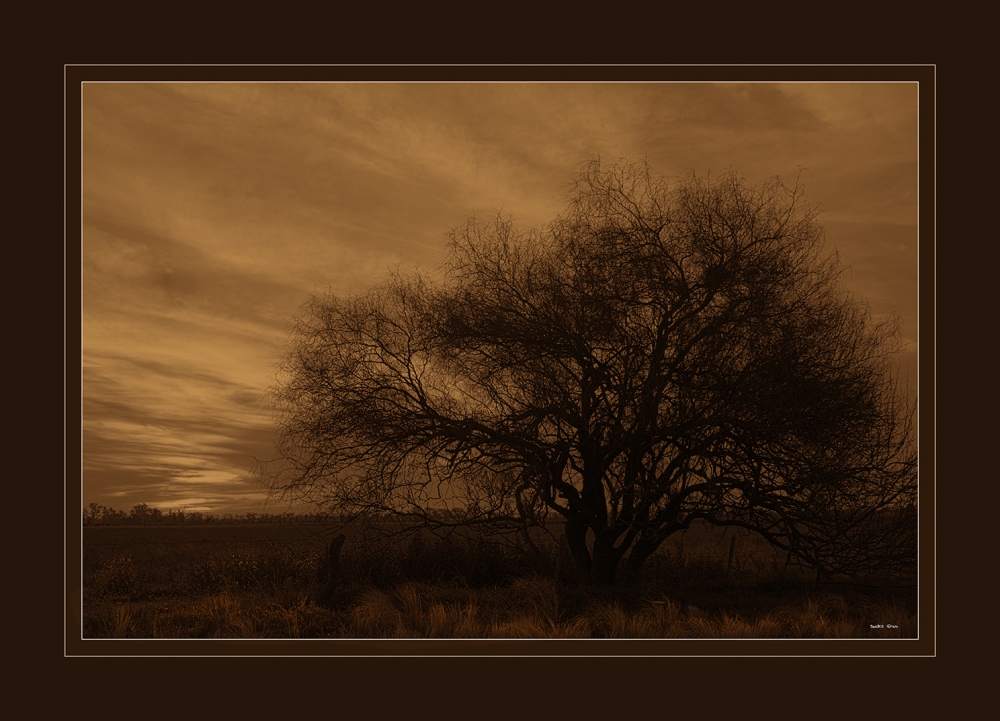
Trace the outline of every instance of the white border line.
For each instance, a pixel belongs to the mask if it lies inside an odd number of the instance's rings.
[[[483,85],[483,84],[642,84],[642,85],[673,84],[814,84],[814,85],[915,84],[917,92],[917,421],[918,508],[917,508],[917,638],[613,638],[613,639],[588,639],[523,638],[523,639],[467,638],[451,639],[372,638],[329,638],[329,639],[255,638],[208,639],[210,642],[671,642],[671,641],[836,641],[850,643],[861,642],[907,641],[912,643],[920,641],[920,518],[919,485],[920,485],[920,80],[85,80],[80,82],[80,254],[83,254],[83,90],[86,84],[243,84],[244,85],[286,84],[465,84]],[[368,64],[368,65],[201,65],[201,64],[68,64],[64,66],[64,276],[63,305],[64,305],[64,479],[66,477],[66,247],[67,247],[66,209],[66,76],[68,67],[219,67],[267,68],[702,68],[702,67],[747,68],[778,67],[798,70],[798,68],[836,67],[836,68],[932,68],[934,94],[934,131],[933,152],[936,169],[936,64],[910,64],[911,65],[875,64],[812,64],[812,65],[748,64],[748,65],[728,65],[729,64],[665,65],[619,64],[618,65],[578,64],[578,65],[542,65],[537,64],[494,65],[494,64],[452,65],[452,64]],[[254,654],[247,657],[435,658],[435,657],[511,657],[511,658],[577,657],[579,654]],[[83,637],[83,524],[80,523],[80,642],[167,641],[167,642],[206,641],[193,638],[154,639],[155,638],[117,639]],[[80,498],[83,499],[83,342],[80,351]],[[703,654],[594,654],[593,657],[623,658],[678,657],[697,658]],[[791,657],[899,657],[900,654],[870,655],[832,654],[795,655]],[[234,654],[213,655],[192,654],[135,655],[135,657],[231,657]],[[934,598],[934,653],[930,655],[936,657],[937,613],[937,569],[935,563]],[[713,657],[787,657],[786,654],[722,654]],[[934,315],[936,319],[936,242],[934,247]],[[80,269],[81,322],[83,321],[83,262]],[[936,172],[934,179],[934,237],[936,239]],[[936,342],[933,350],[935,360],[933,392],[936,407]],[[64,497],[64,549],[66,543],[67,504]],[[64,550],[64,610],[66,597],[66,555]],[[73,654],[73,657],[105,657],[105,654]],[[66,614],[64,613],[64,656],[68,656],[66,647]],[[935,477],[936,477],[936,413],[934,418]],[[936,558],[937,518],[935,513],[934,556]],[[119,654],[107,654],[107,656],[118,656]]]

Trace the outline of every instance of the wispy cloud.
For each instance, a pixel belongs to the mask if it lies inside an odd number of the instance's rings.
[[[440,260],[443,234],[473,213],[486,216],[501,208],[526,226],[544,223],[562,208],[568,182],[578,165],[592,158],[648,157],[655,170],[666,175],[736,169],[751,180],[801,174],[811,200],[823,204],[828,238],[852,267],[849,287],[870,299],[873,313],[901,313],[906,337],[915,338],[916,292],[916,91],[913,85],[719,84],[330,84],[87,84],[84,89],[83,266],[84,498],[121,507],[137,503],[211,510],[252,508],[262,502],[247,471],[255,459],[270,456],[270,426],[261,401],[282,353],[288,323],[311,293],[329,288],[339,293],[359,293],[394,267],[434,267]]]

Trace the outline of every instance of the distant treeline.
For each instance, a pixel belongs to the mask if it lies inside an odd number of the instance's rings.
[[[286,523],[291,522],[314,523],[332,523],[339,520],[337,516],[321,513],[285,513],[250,512],[239,514],[228,513],[218,514],[172,509],[166,511],[149,506],[145,503],[136,504],[130,511],[121,510],[95,503],[91,503],[83,509],[83,525],[140,525],[159,524],[166,525],[189,524],[256,523]]]

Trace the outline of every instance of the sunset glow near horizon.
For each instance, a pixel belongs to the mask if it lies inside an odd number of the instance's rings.
[[[274,455],[264,398],[285,348],[289,323],[314,293],[358,294],[381,281],[389,269],[435,268],[441,260],[446,232],[470,217],[510,213],[523,228],[544,224],[562,210],[573,174],[587,160],[647,159],[653,171],[668,178],[693,170],[701,175],[734,169],[753,183],[778,175],[790,184],[799,176],[810,204],[819,206],[828,244],[841,255],[847,287],[869,302],[873,316],[900,315],[904,347],[897,360],[905,383],[916,393],[917,275],[917,83],[90,83],[83,85],[83,231],[82,246],[83,500],[126,510],[143,501],[153,507],[218,513],[283,512],[287,507],[266,501],[249,474],[255,460]]]

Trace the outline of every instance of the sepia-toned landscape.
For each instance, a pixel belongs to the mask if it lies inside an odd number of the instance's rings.
[[[916,638],[916,608],[911,579],[870,578],[873,584],[817,585],[815,574],[751,535],[697,526],[673,539],[650,564],[645,579],[613,588],[588,587],[576,581],[565,547],[553,541],[539,558],[530,560],[505,547],[460,539],[422,536],[373,540],[362,532],[348,535],[339,561],[340,583],[325,603],[320,601],[327,579],[324,572],[328,551],[323,535],[337,523],[306,517],[296,520],[276,518],[178,521],[167,518],[162,524],[87,525],[84,530],[84,638],[595,638]]]
[[[83,312],[82,637],[129,639],[834,639],[917,639],[917,83],[85,83],[83,93]]]

